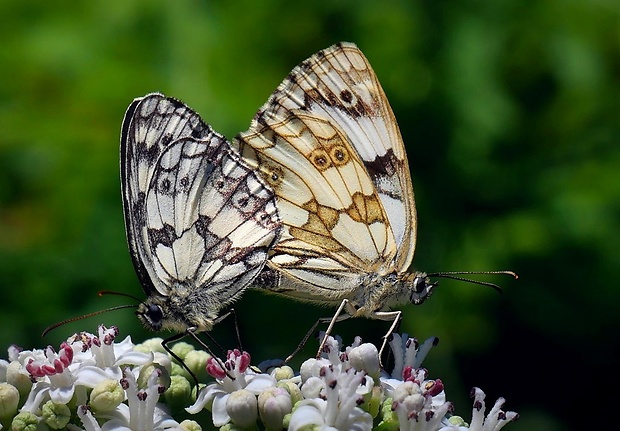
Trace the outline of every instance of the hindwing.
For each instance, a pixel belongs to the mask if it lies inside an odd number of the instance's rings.
[[[197,298],[213,314],[236,298],[261,270],[267,258],[267,251],[278,235],[279,221],[273,191],[240,158],[225,139],[204,123],[196,113],[179,101],[159,94],[151,94],[134,101],[127,111],[123,125],[121,144],[121,179],[127,238],[134,265],[144,290],[148,296]]]

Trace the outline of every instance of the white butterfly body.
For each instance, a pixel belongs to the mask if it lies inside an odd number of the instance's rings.
[[[231,304],[257,275],[266,263],[268,249],[278,236],[280,224],[272,190],[240,158],[225,139],[205,124],[195,112],[177,100],[158,94],[150,94],[133,102],[128,109],[123,124],[121,142],[121,179],[127,238],[135,269],[148,298],[137,310],[138,317],[148,328],[159,329],[206,331],[211,329],[221,310]]]
[[[349,315],[395,320],[400,313],[387,311],[393,306],[411,302],[419,304],[429,296],[435,285],[422,273],[407,273],[415,251],[416,221],[414,198],[405,149],[391,108],[372,68],[359,49],[351,43],[341,43],[319,52],[295,68],[256,115],[248,131],[240,134],[233,142],[245,161],[256,168],[275,192],[282,228],[281,237],[271,249],[268,264],[253,285],[297,299],[332,306],[343,304]]]

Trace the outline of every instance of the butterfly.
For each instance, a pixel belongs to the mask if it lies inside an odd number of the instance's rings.
[[[274,191],[282,228],[280,238],[270,250],[267,265],[252,286],[299,300],[338,308],[328,331],[335,321],[351,317],[363,317],[393,321],[389,334],[397,327],[402,311],[392,311],[393,307],[407,303],[422,304],[437,286],[425,272],[408,272],[415,252],[417,224],[413,190],[405,148],[395,117],[377,77],[365,56],[354,44],[343,42],[318,52],[294,68],[253,118],[249,130],[238,135],[232,143],[247,163],[255,168]],[[449,276],[457,273],[431,274]]]
[[[347,316],[398,321],[401,311],[390,311],[393,306],[409,303],[420,304],[426,300],[436,286],[424,272],[407,272],[414,254],[416,239],[416,214],[413,191],[405,148],[394,115],[376,76],[364,54],[352,43],[340,43],[317,53],[296,67],[281,84],[255,116],[248,131],[239,134],[233,142],[245,161],[255,167],[275,192],[282,228],[280,239],[271,249],[267,266],[256,283],[259,287],[300,300],[331,306],[340,306]]]
[[[126,233],[133,264],[147,298],[137,309],[138,318],[146,327],[156,331],[163,329],[194,332],[209,331],[217,321],[221,311],[237,299],[265,265],[269,249],[279,235],[280,223],[273,190],[239,156],[226,139],[204,123],[198,114],[180,101],[158,94],[149,94],[133,101],[127,110],[123,121],[121,137],[121,181]]]

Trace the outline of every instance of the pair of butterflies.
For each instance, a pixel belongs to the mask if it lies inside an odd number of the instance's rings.
[[[127,110],[121,133],[121,179],[127,237],[135,269],[148,298],[136,310],[141,321],[151,330],[210,331],[220,314],[249,287],[260,288],[299,300],[339,307],[342,317],[361,316],[397,322],[401,312],[389,308],[406,303],[422,303],[436,286],[423,272],[406,272],[413,258],[416,239],[416,215],[413,191],[405,149],[393,112],[373,70],[362,52],[352,43],[340,43],[319,52],[295,67],[256,115],[249,128],[230,143],[183,103],[156,93],[135,100]]]

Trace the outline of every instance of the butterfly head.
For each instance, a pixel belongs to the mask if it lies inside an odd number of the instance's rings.
[[[409,302],[418,305],[424,302],[431,294],[437,286],[439,282],[432,282],[425,272],[414,272],[412,273],[408,273],[404,278],[403,283],[407,288],[406,290],[409,296]]]
[[[191,327],[195,328],[199,331],[209,331],[213,325],[213,318],[194,312],[179,312],[180,308],[171,301],[170,297],[164,296],[151,296],[145,301],[140,303],[136,311],[136,315],[143,325],[148,329],[157,332],[163,330],[170,330],[176,332],[182,332]]]
[[[161,305],[152,303],[141,303],[136,311],[136,314],[143,325],[149,329],[156,331],[160,331],[162,328],[164,320],[164,314]]]

